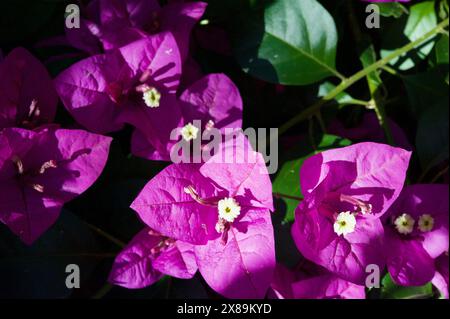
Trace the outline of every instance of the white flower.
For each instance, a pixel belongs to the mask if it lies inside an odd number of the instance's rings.
[[[419,217],[418,226],[419,230],[422,232],[428,232],[432,230],[434,226],[434,218],[430,215],[428,214],[424,214]]]
[[[197,138],[198,132],[199,132],[199,128],[196,127],[190,123],[186,124],[181,130],[181,134],[184,140],[189,141]]]
[[[394,223],[398,232],[402,234],[408,234],[412,232],[414,227],[415,221],[409,214],[403,214],[401,215],[395,219]]]
[[[150,88],[149,88],[143,92],[143,99],[145,103],[148,107],[154,108],[159,107],[160,104],[161,94],[156,88],[152,87]]]
[[[237,201],[233,198],[223,198],[225,199],[221,199],[218,203],[218,209],[219,217],[227,221],[228,222],[232,222],[239,216],[241,208],[240,207]]]
[[[349,211],[345,212],[342,212],[338,215],[334,224],[334,230],[336,234],[341,235],[345,235],[354,232],[356,224],[356,220],[354,215]]]

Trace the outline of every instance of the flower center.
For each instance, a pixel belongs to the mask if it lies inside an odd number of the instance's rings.
[[[431,215],[427,214],[424,214],[419,217],[418,226],[419,230],[422,232],[427,232],[431,231],[434,227],[434,219]]]
[[[197,192],[192,185],[190,185],[184,188],[184,192],[189,195],[198,203],[205,206],[217,207],[218,211],[218,220],[215,226],[215,229],[217,232],[222,234],[222,243],[226,244],[228,237],[228,232],[234,220],[240,215],[241,209],[240,205],[235,199],[230,197],[226,197],[218,201],[211,199],[207,199],[201,198]]]
[[[355,214],[349,211],[345,212],[343,212],[339,213],[337,217],[333,226],[334,230],[334,232],[340,236],[341,235],[345,235],[354,232],[356,225],[356,223]]]
[[[240,214],[241,208],[237,201],[233,198],[227,198],[229,197],[219,200],[218,205],[218,210],[219,218],[223,219],[228,222],[232,223]]]
[[[42,164],[38,169],[26,171],[23,163],[21,159],[15,154],[11,159],[15,166],[16,166],[17,174],[19,181],[25,185],[32,187],[35,190],[41,193],[45,192],[44,191],[44,187],[40,184],[29,181],[28,177],[32,177],[44,174],[48,169],[53,168],[57,168],[57,162],[54,160],[50,160]]]
[[[169,237],[162,236],[162,235],[157,232],[153,230],[149,230],[148,233],[149,235],[153,236],[157,236],[161,237],[161,239],[158,244],[153,247],[150,251],[151,254],[154,255],[158,255],[163,251],[165,250],[173,244],[175,243],[175,240]]]
[[[181,130],[181,134],[184,140],[189,141],[197,138],[199,130],[200,129],[196,127],[190,123],[186,124]]]
[[[354,205],[355,210],[356,210],[363,214],[364,215],[372,212],[372,205],[363,201],[348,195],[342,194],[340,196],[340,200],[351,204]]]
[[[401,215],[395,219],[394,224],[397,230],[400,234],[409,234],[413,231],[414,227],[415,221],[410,215],[405,213]]]
[[[33,99],[30,104],[28,113],[26,116],[19,125],[20,125],[26,128],[33,128],[37,126],[39,121],[39,118],[41,114],[40,109],[37,104],[37,100]]]
[[[155,108],[160,106],[161,93],[155,88],[153,87],[148,87],[143,93],[143,99],[146,105],[151,108]]]

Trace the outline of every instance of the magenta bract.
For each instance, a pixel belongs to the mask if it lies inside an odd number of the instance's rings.
[[[270,213],[273,209],[271,183],[261,154],[254,152],[242,135],[236,140],[228,140],[221,146],[221,151],[204,164],[172,164],[161,172],[148,183],[131,206],[148,226],[163,236],[177,242],[181,241],[193,244],[197,264],[200,272],[210,286],[225,297],[234,298],[263,298],[269,286],[275,264],[274,241]],[[237,208],[239,212],[230,219],[222,214],[235,212]],[[238,162],[237,159],[243,159],[244,152],[247,156],[245,162]],[[228,206],[223,210],[221,205],[226,202]],[[228,163],[223,163],[223,158],[227,158]]]
[[[381,270],[384,266],[383,241],[383,227],[379,217],[385,213],[398,196],[403,186],[410,157],[410,152],[386,145],[367,142],[323,152],[308,158],[304,163],[300,172],[300,182],[304,199],[296,209],[292,234],[298,248],[305,257],[344,279],[357,284],[364,284],[366,275],[365,267],[370,264],[377,264]],[[338,219],[341,214],[351,219],[343,222]],[[341,233],[335,227],[343,226],[346,231]]]
[[[33,128],[42,124],[51,123],[55,116],[58,98],[49,74],[43,65],[25,49],[21,48],[16,48],[10,52],[0,64],[0,128],[11,127],[16,127]]]
[[[142,288],[150,285],[157,281],[165,274],[178,278],[187,279],[192,278],[196,272],[197,268],[193,249],[193,245],[165,237],[148,228],[146,228],[136,235],[132,240],[122,251],[116,258],[109,277],[109,282],[118,285],[129,288]]]
[[[431,281],[436,271],[434,259],[438,257],[448,250],[449,246],[449,208],[448,185],[429,184],[431,185],[419,184],[405,187],[397,201],[384,217],[385,221],[385,228],[387,251],[387,266],[393,280],[399,285],[414,286],[419,286]],[[396,219],[406,213],[411,219],[410,228],[401,228],[402,224],[397,226]],[[427,227],[424,222],[428,222]]]
[[[328,272],[324,269],[316,265],[302,262],[301,268],[294,271],[287,268],[277,263],[277,265],[271,285],[271,290],[274,298],[281,299],[365,299],[365,287],[344,280]]]
[[[7,128],[0,132],[0,187],[2,195],[0,201],[1,210],[0,219],[6,225],[27,244],[31,244],[55,222],[64,203],[81,194],[93,184],[104,168],[108,155],[111,138],[98,135],[79,130],[65,130],[53,126],[33,131],[16,128]]]
[[[191,30],[201,17],[206,9],[206,2],[173,3],[162,7],[154,0],[98,0],[92,2],[87,6],[79,29],[66,29],[66,34],[70,43],[75,47],[91,54],[101,53],[99,49],[110,50],[124,46],[134,41],[163,32],[171,32],[175,38],[183,61],[188,57],[189,41]]]
[[[153,126],[157,127],[162,124],[170,129],[182,128],[185,125],[195,123],[194,121],[201,121],[201,127],[197,128],[202,132],[212,127],[220,130],[225,134],[225,128],[241,128],[242,124],[242,109],[243,105],[241,97],[237,88],[231,80],[225,74],[210,74],[201,78],[186,89],[181,95],[177,103],[183,118],[179,121],[178,126],[172,127],[166,122],[161,122],[157,117]],[[170,150],[178,140],[167,140],[171,133],[166,130],[164,142],[166,140],[165,153],[162,148],[157,149],[151,144],[153,131],[148,130],[148,123],[143,122],[133,134],[132,141],[132,154],[152,160],[170,160]],[[197,138],[201,138],[201,132]],[[162,128],[157,131],[163,132]]]

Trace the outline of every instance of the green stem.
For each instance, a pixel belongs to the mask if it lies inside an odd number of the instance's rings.
[[[322,117],[322,114],[319,112],[316,117],[318,121],[320,127],[323,133],[323,134],[327,134],[327,129],[324,121]]]
[[[87,222],[84,222],[87,226],[100,235],[105,238],[112,242],[121,248],[123,248],[127,245],[125,243],[109,234],[96,226],[91,224]]]
[[[281,126],[279,129],[279,135],[283,134],[298,123],[316,114],[321,107],[329,101],[334,99],[339,94],[360,80],[364,78],[369,74],[381,68],[386,65],[392,60],[412,50],[423,42],[441,32],[446,27],[449,25],[449,20],[447,19],[440,23],[434,28],[414,41],[413,41],[402,47],[396,50],[387,56],[379,60],[367,67],[359,71],[349,78],[342,81],[339,85],[320,100],[311,106],[304,110]]]
[[[303,199],[299,197],[288,195],[287,194],[275,193],[274,191],[273,196],[276,198],[284,198],[291,199],[299,201],[302,201]]]
[[[449,168],[448,164],[445,168],[437,173],[430,182],[432,184],[436,182],[439,178],[448,172]]]
[[[387,140],[389,144],[393,144],[393,140],[390,128],[386,119],[384,97],[380,93],[380,89],[384,87],[377,70],[366,75],[366,80],[368,85],[371,98],[370,105],[375,112],[380,125],[383,129]],[[353,0],[348,0],[347,2],[349,14],[349,19],[354,35],[356,41],[359,47],[362,47],[363,36],[356,18],[353,6]],[[376,54],[373,45],[370,43],[368,47],[364,51],[360,50],[359,55],[363,57],[366,54],[373,57],[372,63],[376,58]],[[361,58],[362,66],[365,68],[369,66],[365,58]]]
[[[370,101],[366,101],[358,99],[354,99],[354,97],[351,102],[352,105],[358,105],[366,107],[372,102]]]
[[[111,284],[107,283],[103,286],[103,287],[98,290],[92,297],[92,299],[100,299],[104,297],[113,287]]]
[[[382,67],[383,70],[391,74],[392,75],[403,78],[403,76],[397,72],[398,71],[394,69],[389,66],[386,65]]]

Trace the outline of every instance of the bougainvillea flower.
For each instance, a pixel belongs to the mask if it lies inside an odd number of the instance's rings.
[[[89,133],[85,131],[60,129],[52,126],[31,131],[17,128],[7,128],[0,132],[0,194],[0,220],[5,224],[26,243],[30,244],[46,231],[56,220],[64,203],[69,201],[83,192],[93,184],[104,168],[108,155],[111,138]]]
[[[55,116],[58,98],[49,74],[43,65],[25,49],[19,47],[11,51],[0,64],[0,128],[13,127],[33,128],[46,123],[51,123]]]
[[[297,299],[365,299],[365,286],[358,285],[342,279],[332,274],[325,274],[296,282],[292,284],[293,297]]]
[[[387,142],[383,129],[380,125],[375,112],[365,113],[360,124],[356,127],[347,128],[337,119],[332,122],[328,128],[330,133],[349,139],[355,142],[371,141],[372,142],[383,143]],[[407,137],[403,130],[391,119],[386,119],[391,132],[394,144],[399,147],[408,150],[412,150],[412,146],[409,142]]]
[[[292,234],[296,244],[303,256],[342,278],[357,284],[364,284],[366,274],[365,269],[367,265],[374,264],[383,269],[384,265],[383,244],[383,225],[378,217],[385,213],[398,196],[403,186],[411,152],[381,144],[366,142],[338,149],[329,150],[310,157],[304,163],[300,172],[300,182],[304,199],[297,208],[295,214],[295,221],[292,228]]]
[[[385,219],[385,239],[387,247],[387,261],[388,271],[396,284],[408,286],[419,286],[431,281],[435,273],[434,259],[449,250],[449,210],[448,185],[418,185],[406,186],[397,201],[383,218]]]
[[[279,264],[277,265],[271,285],[271,290],[274,298],[281,299],[365,299],[365,287],[344,280],[317,266],[313,267],[309,266],[310,269],[304,270],[303,267],[293,271]]]
[[[448,253],[444,253],[435,260],[436,272],[432,280],[433,285],[439,290],[443,298],[449,299],[449,258]]]
[[[179,99],[179,106],[182,113],[182,119],[178,126],[182,138],[187,142],[197,138],[201,138],[201,132],[209,129],[213,127],[218,129],[225,134],[225,128],[241,128],[242,124],[242,100],[238,89],[230,79],[225,74],[210,74],[197,81],[185,90],[181,95]],[[153,132],[148,131],[144,125],[141,130],[136,130],[132,138],[132,153],[138,156],[154,160],[170,160],[170,151],[177,140],[173,140],[167,143],[166,148],[166,152],[162,153],[153,147],[151,141],[152,136],[148,134]],[[201,127],[196,127],[197,123],[201,123]],[[147,133],[142,133],[146,130]],[[171,127],[174,129],[178,127]]]
[[[189,47],[189,41],[191,30],[201,17],[206,9],[206,2],[173,3],[160,7],[157,0],[97,0],[88,5],[85,11],[85,19],[81,19],[81,29],[67,29],[66,33],[69,41],[74,46],[90,53],[98,53],[99,42],[105,51],[123,46],[140,39],[162,32],[171,32],[174,36],[179,47],[183,61],[186,59]]]
[[[131,206],[148,226],[164,236],[193,244],[197,263],[200,272],[211,288],[228,298],[263,298],[269,286],[275,264],[273,230],[270,213],[273,209],[273,203],[270,179],[261,154],[254,152],[248,142],[241,136],[234,143],[232,138],[223,144],[220,151],[204,164],[172,164],[162,171],[146,185]]]
[[[175,94],[178,85],[181,72],[181,62],[175,41],[170,33],[162,33],[143,40],[139,40],[119,49],[85,59],[73,65],[59,75],[55,81],[57,90],[65,106],[77,121],[86,128],[97,133],[106,133],[120,129],[124,123],[129,123],[145,131],[154,148],[165,152],[172,128],[177,127],[181,120],[181,115]]]
[[[186,279],[192,278],[197,271],[197,267],[193,248],[192,244],[174,240],[163,236],[147,227],[136,235],[131,241],[119,254],[116,258],[109,277],[109,282],[113,284],[129,288],[143,288],[148,286],[159,280],[164,275],[169,275],[177,278]]]

